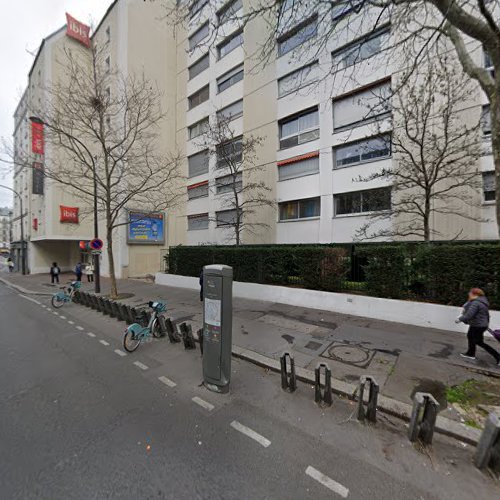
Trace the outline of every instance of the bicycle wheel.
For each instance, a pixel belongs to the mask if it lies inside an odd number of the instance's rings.
[[[152,333],[155,338],[159,338],[162,337],[162,334],[160,326],[158,319],[156,319],[152,326]]]
[[[52,307],[57,308],[55,309],[60,308],[64,305],[65,301],[63,297],[62,297],[58,294],[54,295],[53,295],[51,299],[51,303]]]
[[[136,337],[134,332],[132,330],[128,329],[125,332],[123,339],[123,346],[126,351],[130,353],[134,352],[137,349],[141,342],[141,338],[140,337]]]

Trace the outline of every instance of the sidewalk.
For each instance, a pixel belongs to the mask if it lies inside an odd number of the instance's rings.
[[[465,419],[452,408],[446,409],[446,388],[473,379],[488,383],[488,391],[500,400],[500,371],[486,352],[479,350],[477,363],[471,365],[458,356],[466,347],[465,335],[439,330],[429,330],[413,326],[290,306],[275,303],[235,298],[233,304],[233,345],[276,359],[286,350],[294,354],[296,366],[312,370],[320,362],[328,362],[333,378],[356,384],[362,374],[375,376],[383,395],[411,405],[413,394],[418,391],[431,392],[441,404],[443,415],[458,420]],[[122,301],[136,306],[151,300],[167,300],[169,313],[175,321],[190,321],[195,332],[202,324],[202,308],[197,291],[160,286],[146,280],[119,280],[119,292],[134,295]],[[50,285],[48,276],[9,274],[1,273],[0,277],[30,293],[52,294],[56,288]],[[109,292],[109,279],[103,279],[102,288],[103,294]],[[94,285],[83,282],[83,288],[91,292]],[[61,275],[61,283],[72,279],[72,275]],[[491,344],[498,348],[500,344],[490,339]]]

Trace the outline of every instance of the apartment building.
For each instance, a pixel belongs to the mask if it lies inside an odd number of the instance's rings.
[[[0,252],[10,250],[10,243],[11,223],[12,211],[10,208],[2,207],[0,210]]]

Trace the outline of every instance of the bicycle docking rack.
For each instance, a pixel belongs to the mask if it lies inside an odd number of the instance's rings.
[[[171,343],[178,343],[182,340],[181,339],[174,326],[170,318],[164,318],[166,330],[168,336]]]
[[[500,413],[493,413],[492,411],[489,415],[485,423],[484,429],[482,433],[478,444],[476,450],[474,461],[476,466],[480,469],[490,468],[493,471],[500,472]]]
[[[295,391],[297,387],[296,380],[294,357],[287,352],[286,352],[280,357],[281,377],[281,386],[283,390],[291,393]]]
[[[331,371],[329,367],[326,363],[319,363],[315,371],[315,402],[323,406],[331,406],[333,401],[332,400],[331,377]],[[325,382],[323,386],[324,388],[322,392],[321,385],[321,372],[323,368],[324,374],[324,380]]]
[[[203,328],[201,328],[197,331],[197,335],[200,348],[201,356],[203,356]]]
[[[439,404],[430,393],[417,392],[414,397],[413,408],[409,426],[408,436],[410,441],[413,442],[420,440],[423,444],[430,445],[432,442],[437,416],[439,409]]]
[[[192,327],[186,323],[182,323],[178,326],[181,332],[184,345],[185,349],[189,350],[196,349],[196,344],[193,335],[192,331]]]
[[[379,390],[379,386],[372,376],[361,376],[359,385],[358,394],[359,399],[358,402],[358,420],[362,422],[366,420],[375,424],[376,420],[377,405]],[[368,396],[366,406],[364,396],[366,387],[368,384]]]

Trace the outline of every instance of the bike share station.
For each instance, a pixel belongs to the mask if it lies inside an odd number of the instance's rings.
[[[220,393],[225,393],[229,392],[231,372],[232,340],[232,296],[233,268],[223,265],[210,265],[203,268],[203,328],[201,341],[203,345],[203,383],[209,390]]]

